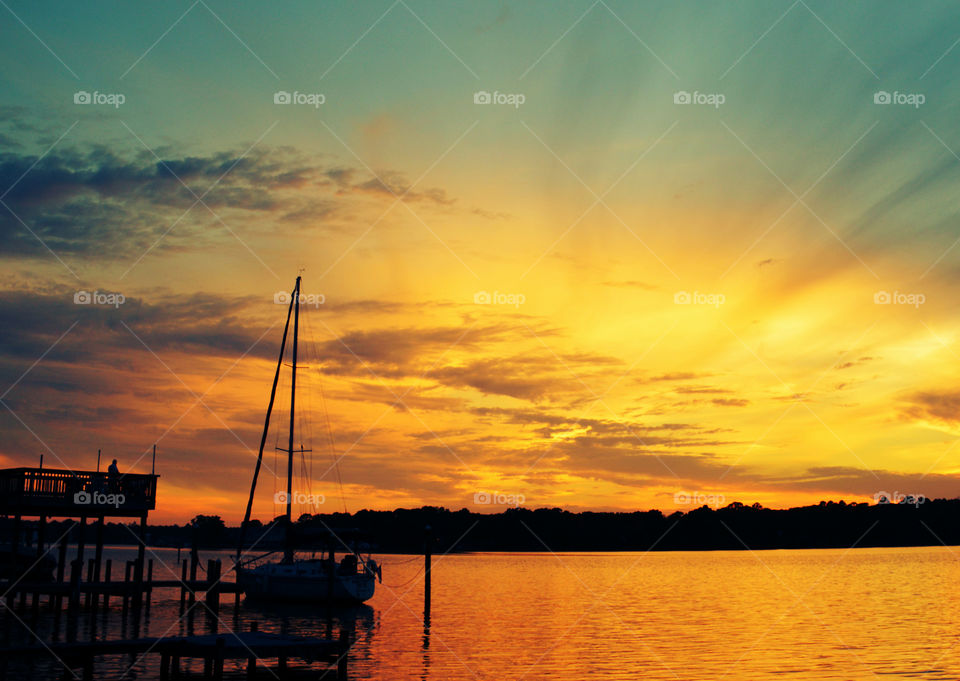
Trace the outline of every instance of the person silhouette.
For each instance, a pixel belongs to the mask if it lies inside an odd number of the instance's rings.
[[[114,458],[108,469],[108,478],[110,489],[116,490],[118,486],[120,476],[117,464],[117,460]]]

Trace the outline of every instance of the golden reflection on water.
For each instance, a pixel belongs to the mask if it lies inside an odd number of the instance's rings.
[[[927,679],[960,678],[957,581],[960,576],[960,552],[940,546],[932,548],[730,552],[689,552],[610,554],[492,554],[449,556],[435,562],[430,652],[402,644],[423,637],[419,585],[408,592],[381,589],[371,604],[381,615],[379,628],[369,641],[371,667],[362,669],[363,678],[496,679],[772,679]],[[402,582],[417,566],[397,566],[386,582]]]
[[[232,597],[225,598],[218,627],[246,629],[256,620],[261,631],[337,636],[344,627],[355,641],[350,653],[350,678],[371,680],[584,679],[748,679],[960,679],[960,610],[955,586],[960,582],[960,550],[943,547],[896,549],[575,554],[483,554],[434,556],[432,608],[428,622],[423,617],[422,559],[408,556],[382,556],[384,581],[368,606],[330,612],[314,606],[255,606],[244,603],[234,612]],[[118,604],[95,622],[98,637],[204,634],[210,625],[199,610],[193,622],[179,617],[177,590],[156,590],[149,615],[136,630],[121,621]],[[155,656],[139,660],[107,658],[97,664],[97,678],[120,676],[132,666],[136,679],[158,679],[158,661]],[[176,568],[176,550],[156,549],[154,556]],[[60,674],[56,666],[40,666],[22,678],[45,678],[44,673]],[[110,548],[105,555],[119,561],[135,554],[128,549]],[[46,641],[54,631],[49,615],[36,628]],[[90,637],[90,618],[80,617],[78,638]],[[157,578],[169,577],[158,563]],[[202,552],[202,559],[219,554]]]

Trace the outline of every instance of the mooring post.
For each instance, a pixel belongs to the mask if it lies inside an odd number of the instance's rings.
[[[61,536],[59,544],[56,577],[57,583],[62,585],[64,583],[67,551],[68,538],[73,521],[68,519],[68,530]],[[55,601],[55,606],[58,611],[62,608],[62,594],[57,594]]]
[[[223,679],[225,651],[225,639],[222,637],[218,637],[216,641],[216,649],[214,663],[214,678],[219,681]]]
[[[248,679],[256,678],[256,656],[252,654],[247,659],[247,675]],[[250,627],[250,632],[255,635],[258,631],[258,622],[251,622]]]
[[[112,559],[107,559],[105,567],[104,583],[107,588],[105,588],[103,596],[103,604],[105,615],[109,608],[109,600],[110,596],[109,591],[109,586],[111,581],[112,563]]]
[[[41,514],[38,521],[37,542],[37,558],[40,558],[44,554],[44,549],[47,519],[46,515]]]
[[[424,566],[425,572],[424,599],[424,619],[428,618],[430,614],[431,604],[431,579],[432,575],[431,571],[432,555],[432,531],[431,526],[427,525],[425,529]]]
[[[22,520],[19,514],[14,517],[13,533],[11,539],[11,552],[15,554],[18,551],[19,547],[21,531],[21,526]]]
[[[87,587],[84,594],[84,607],[89,610],[91,606],[92,589],[90,587],[92,586],[94,569],[95,559],[91,558],[87,562],[87,566],[86,577]]]
[[[180,601],[180,610],[181,616],[184,611],[187,589],[186,583],[187,579],[187,562],[185,561],[181,563],[181,578]]]
[[[136,609],[139,610],[142,604],[143,592],[143,586],[145,555],[146,529],[147,514],[143,513],[140,518],[138,552],[135,571],[136,587],[136,591],[134,604]]]
[[[41,514],[39,519],[37,541],[37,560],[39,561],[44,554],[45,535],[46,525],[46,516]],[[32,606],[33,614],[36,616],[39,612],[40,593],[36,591],[33,594],[33,601]]]
[[[165,651],[161,653],[160,676],[161,681],[166,681],[169,679],[170,669],[170,656],[168,652]]]
[[[146,587],[146,608],[148,612],[151,604],[152,592],[153,571],[154,565],[154,559],[150,558],[148,564]]]
[[[103,558],[104,525],[105,519],[103,515],[98,517],[95,541],[95,556],[94,581],[99,583],[101,578],[102,556]],[[93,598],[93,606],[95,610],[98,604],[99,594],[94,593]]]
[[[68,612],[74,613],[79,605],[79,585],[82,568],[82,563],[79,559],[75,559],[71,561],[70,584],[70,593],[68,601]]]
[[[223,679],[224,670],[225,648],[225,639],[221,637],[217,639],[216,646],[216,656],[214,670],[214,676],[218,681]]]
[[[327,590],[328,618],[332,616],[332,606],[334,599],[336,572],[335,550],[332,539],[328,543],[329,559],[329,565],[327,585]]]
[[[348,656],[350,647],[349,636],[346,629],[342,629],[340,633],[339,642],[339,653],[337,661],[337,681],[346,681],[348,672]]]
[[[85,538],[86,518],[85,516],[81,516],[77,530],[77,553],[76,557],[82,567],[85,547]]]
[[[219,585],[221,566],[220,560],[209,559],[208,561],[207,574],[207,580],[205,597],[206,603],[211,612],[215,613],[219,612],[219,596],[220,592]]]
[[[199,558],[195,550],[191,550],[191,554],[190,577],[191,587],[189,591],[189,602],[191,606],[195,603],[196,597],[194,586],[195,586],[195,581],[197,577],[197,573]]]
[[[130,598],[130,589],[129,591],[130,584],[131,562],[129,560],[125,562],[124,587],[123,586],[122,615],[125,620],[128,611]]]

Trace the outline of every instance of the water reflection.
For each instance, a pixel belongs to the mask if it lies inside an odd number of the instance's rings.
[[[588,676],[599,679],[736,679],[759,681],[787,674],[793,679],[960,678],[960,648],[953,647],[960,624],[960,599],[954,587],[960,579],[960,563],[947,547],[901,549],[633,554],[497,554],[449,556],[435,563],[432,609],[423,610],[423,581],[416,560],[405,565],[400,557],[384,557],[389,579],[368,605],[346,608],[225,600],[217,616],[209,616],[201,599],[181,614],[177,589],[156,589],[150,609],[137,618],[124,613],[119,597],[112,600],[109,608],[67,619],[41,607],[34,620],[28,603],[23,621],[44,640],[77,640],[249,630],[253,623],[263,632],[338,638],[343,631],[351,643],[349,678],[363,680],[467,681],[479,678],[529,678],[570,681]],[[159,678],[157,657],[103,658],[97,662],[95,678]],[[10,665],[8,679],[57,678],[63,672],[57,665],[37,662],[31,667]],[[29,645],[35,640],[13,616],[5,618],[3,645]],[[192,665],[190,672],[202,673],[202,665]]]

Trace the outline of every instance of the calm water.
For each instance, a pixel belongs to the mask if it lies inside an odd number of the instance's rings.
[[[350,658],[351,679],[771,679],[960,679],[960,549],[930,548],[781,551],[582,554],[474,554],[434,558],[432,618],[427,633],[422,618],[422,558],[384,555],[384,583],[367,607],[334,613],[333,633],[345,625],[356,639]],[[259,623],[260,630],[325,635],[329,623],[323,610],[303,607],[273,610],[244,606],[235,612],[232,596],[225,596],[219,626],[223,630]],[[180,619],[177,590],[155,591],[150,614],[137,631],[121,622],[118,601],[96,624],[98,636],[181,635],[189,632],[190,618]],[[97,664],[97,677],[158,678],[158,657],[139,661],[109,657]],[[176,550],[154,549],[155,576],[162,579],[161,558],[177,575]],[[207,619],[198,607],[193,632],[209,632]],[[116,562],[135,556],[127,548],[106,551]],[[30,678],[58,678],[53,667],[35,669]],[[90,635],[89,617],[80,617],[79,638]],[[52,635],[52,619],[40,620],[40,635]]]

